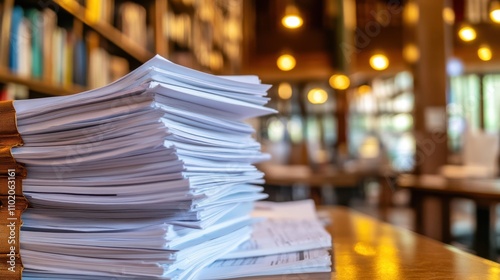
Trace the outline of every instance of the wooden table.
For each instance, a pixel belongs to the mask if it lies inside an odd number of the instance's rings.
[[[317,205],[321,205],[322,201],[321,188],[325,186],[334,187],[340,197],[338,204],[348,206],[353,190],[359,190],[363,183],[367,178],[374,178],[378,180],[383,187],[384,194],[388,194],[387,190],[390,189],[388,181],[395,177],[395,172],[378,169],[355,170],[355,171],[340,170],[332,166],[327,166],[317,170],[312,170],[309,166],[299,165],[269,165],[267,166],[262,166],[261,170],[265,173],[265,177],[266,185],[275,186],[291,187],[299,185],[307,186],[310,191],[310,195]],[[384,201],[381,205],[386,205],[389,197],[384,196]]]
[[[415,230],[419,233],[425,234],[424,223],[426,218],[424,212],[424,200],[428,197],[438,197],[441,203],[441,215],[440,220],[442,221],[441,232],[441,237],[443,242],[448,243],[452,242],[451,227],[451,219],[450,200],[454,198],[465,198],[473,200],[475,204],[476,231],[474,235],[474,249],[479,256],[494,260],[498,259],[496,251],[497,247],[494,218],[494,206],[500,202],[500,179],[448,179],[436,176],[416,176],[406,175],[400,177],[397,182],[398,186],[410,190],[412,194],[412,204],[415,211]]]
[[[320,208],[320,212],[324,212],[333,221],[327,228],[332,235],[333,241],[333,254],[334,272],[328,273],[290,275],[283,275],[271,277],[256,277],[247,279],[288,280],[371,279],[375,280],[396,279],[500,279],[500,264],[467,253],[450,246],[417,234],[408,230],[392,226],[344,207]]]

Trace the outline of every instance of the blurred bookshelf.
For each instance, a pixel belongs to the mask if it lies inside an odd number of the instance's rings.
[[[272,163],[285,165],[290,164],[317,166],[333,162],[336,156],[334,148],[338,140],[336,110],[338,93],[325,82],[311,82],[301,83],[284,81],[274,85],[269,91],[270,101],[269,106],[277,110],[277,114],[267,116],[259,118],[257,126],[261,135],[257,135],[263,144],[263,149],[272,155]],[[314,89],[322,89],[327,96],[323,103],[313,104],[308,100],[309,92]]]
[[[412,115],[414,106],[413,77],[407,70],[394,75],[383,77],[375,78],[368,83],[349,89],[349,136],[349,153],[354,157],[360,157],[364,150],[366,145],[373,145],[373,142],[378,142],[377,150],[384,154],[394,170],[403,171],[410,171],[415,166],[413,161],[415,141],[413,134],[413,119]]]
[[[19,84],[30,94],[2,94],[2,98],[16,96],[27,96],[31,98],[43,96],[67,95],[103,86],[126,74],[157,54],[161,55],[179,64],[214,74],[234,74],[239,70],[241,53],[242,0],[199,1],[187,0],[147,0],[143,1],[127,0],[5,0],[0,2],[0,88],[4,90],[10,88],[7,84]]]

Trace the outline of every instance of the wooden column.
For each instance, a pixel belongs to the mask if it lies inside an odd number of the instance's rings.
[[[418,6],[418,20],[414,25],[415,43],[419,51],[420,56],[413,66],[415,97],[414,119],[416,143],[416,172],[420,174],[433,174],[438,173],[441,166],[447,163],[447,135],[446,96],[448,81],[446,70],[446,62],[451,49],[451,36],[450,27],[444,22],[442,12],[447,0],[415,0],[411,1]]]
[[[337,129],[337,140],[336,144],[337,152],[347,152],[347,133],[348,125],[347,120],[349,112],[348,105],[347,92],[344,90],[336,90],[336,107]]]
[[[414,128],[416,144],[415,165],[415,173],[420,174],[438,174],[441,166],[447,163],[448,150],[447,131],[447,117],[446,113],[448,82],[446,67],[448,57],[452,48],[451,27],[445,23],[443,17],[443,10],[447,5],[448,0],[411,0],[406,4],[404,17],[406,26],[412,36],[405,38],[411,40],[418,50],[419,55],[412,65],[414,81],[414,94],[415,98],[414,115]],[[414,198],[417,203],[417,231],[432,238],[450,242],[449,200],[437,199],[422,201],[423,196]],[[418,9],[417,13],[410,11],[409,7]]]
[[[335,56],[336,62],[336,68],[341,72],[349,76],[350,72],[350,65],[354,65],[356,56],[352,53],[346,52],[343,46],[355,46],[354,37],[356,26],[356,5],[355,0],[338,0],[334,3],[337,3],[335,19],[336,17],[336,39],[337,43]],[[348,137],[347,135],[348,127],[349,105],[346,90],[335,90],[336,104],[336,111],[335,115],[337,120],[337,141],[335,145],[337,153],[337,157],[341,154],[348,153]]]

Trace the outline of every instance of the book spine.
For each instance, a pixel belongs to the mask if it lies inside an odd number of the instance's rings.
[[[43,25],[42,36],[43,51],[42,49],[43,57],[43,79],[47,81],[53,81],[52,75],[54,66],[53,61],[54,51],[53,46],[53,34],[56,27],[57,21],[55,12],[49,9],[45,9],[42,13],[43,13],[42,17]]]
[[[96,23],[100,21],[101,17],[102,4],[101,0],[86,0],[86,5],[85,16],[88,21],[92,23]]]
[[[8,1],[3,1],[0,5],[0,38],[2,38],[0,45],[0,65],[5,66],[9,66],[9,53],[11,37],[10,28],[11,30],[12,14],[14,2],[13,0]]]
[[[42,76],[43,67],[42,62],[42,34],[43,24],[41,14],[38,10],[34,9],[30,9],[27,14],[30,23],[31,39],[31,48],[32,56],[31,54],[32,59],[31,68],[31,76],[36,79],[40,79]]]
[[[30,21],[24,18],[22,19],[19,29],[18,38],[18,46],[19,48],[16,53],[17,57],[18,64],[18,68],[17,72],[19,75],[28,77],[31,75],[32,55],[30,29]]]
[[[73,83],[83,86],[87,86],[87,59],[85,42],[81,39],[77,39],[75,43],[73,57],[74,55]]]
[[[11,38],[9,48],[9,68],[12,72],[17,73],[19,68],[19,62],[18,60],[19,56],[18,54],[20,50],[19,42],[20,38],[19,34],[20,30],[20,26],[23,19],[23,12],[24,14],[23,8],[19,6],[15,6],[12,11],[12,17],[10,33]]]

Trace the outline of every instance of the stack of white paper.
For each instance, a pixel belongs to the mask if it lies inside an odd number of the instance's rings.
[[[160,57],[155,57],[125,77],[105,87],[69,96],[15,102],[19,130],[26,145],[12,150],[17,161],[26,164],[28,176],[24,182],[24,192],[32,207],[23,214],[24,225],[21,234],[21,256],[25,268],[23,279],[192,279],[198,277],[202,269],[250,239],[253,219],[250,215],[255,201],[265,197],[257,183],[262,183],[262,175],[252,164],[268,158],[260,152],[260,146],[251,136],[254,130],[242,120],[274,112],[262,106],[267,102],[266,91],[270,86],[260,84],[256,77],[219,77],[202,73],[173,64]]]

